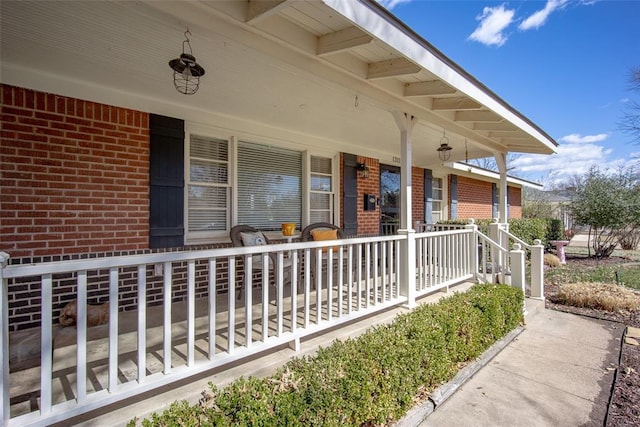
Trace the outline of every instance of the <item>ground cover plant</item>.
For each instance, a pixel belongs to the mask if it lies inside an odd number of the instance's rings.
[[[640,305],[637,300],[640,296],[640,252],[616,249],[609,258],[589,257],[587,248],[568,247],[567,266],[547,269],[545,273],[545,286],[546,306],[550,308],[617,322],[623,325],[640,328]],[[608,408],[606,423],[606,427],[633,426],[640,425],[640,346],[622,344],[619,371]]]
[[[190,405],[183,401],[174,403],[169,409],[142,422],[143,426],[198,425],[281,426],[363,426],[384,425],[403,416],[409,408],[438,386],[454,377],[461,366],[476,358],[495,342],[521,323],[523,314],[523,296],[521,291],[504,285],[477,285],[467,292],[450,296],[433,305],[422,305],[409,313],[398,316],[391,324],[374,327],[359,337],[342,341],[336,341],[329,347],[320,349],[316,355],[291,360],[273,375],[266,378],[241,378],[222,389],[211,385],[211,390],[198,405]]]

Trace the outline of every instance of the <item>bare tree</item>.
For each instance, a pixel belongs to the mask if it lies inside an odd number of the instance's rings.
[[[640,143],[640,103],[638,100],[632,99],[625,106],[622,117],[619,123],[619,129],[632,136],[632,142],[636,143]],[[636,67],[631,70],[629,80],[629,89],[636,93],[640,93],[640,67]]]
[[[485,169],[497,172],[499,171],[495,157],[485,157],[487,158],[471,159],[468,162],[469,164]],[[507,155],[507,173],[511,175],[515,175],[514,168],[509,168],[509,164],[521,156],[522,155],[518,153],[510,152]]]

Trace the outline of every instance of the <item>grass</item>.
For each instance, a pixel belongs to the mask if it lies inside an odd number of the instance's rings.
[[[597,262],[591,266],[578,263],[572,264],[570,260],[567,265],[557,268],[553,268],[545,270],[545,280],[547,284],[559,286],[558,298],[562,303],[573,306],[600,309],[609,311],[626,310],[640,310],[640,255],[640,251],[633,251],[615,250],[612,256],[626,258],[624,263]],[[578,248],[572,247],[567,249],[569,254],[582,255],[586,256],[588,252],[586,248]]]
[[[609,311],[611,312],[624,310],[629,311],[637,310],[640,306],[640,293],[625,287],[613,284],[609,284],[593,282],[589,283],[581,282],[583,283],[570,283],[561,286],[557,296],[559,302],[567,305],[590,308]]]

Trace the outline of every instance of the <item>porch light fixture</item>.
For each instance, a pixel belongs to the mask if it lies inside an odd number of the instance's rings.
[[[199,88],[199,83],[200,79],[205,73],[204,68],[196,62],[196,59],[193,54],[189,39],[190,31],[187,29],[184,34],[185,38],[182,48],[182,53],[179,58],[169,61],[169,65],[174,71],[173,75],[175,88],[179,92],[186,95],[191,95],[196,93]]]
[[[449,141],[445,134],[445,132],[443,129],[443,136],[440,140],[440,145],[438,149],[437,149],[439,158],[442,162],[447,161],[450,159],[452,147],[448,145]]]
[[[357,173],[359,178],[368,178],[369,170],[369,169],[365,163],[357,163],[356,167]]]

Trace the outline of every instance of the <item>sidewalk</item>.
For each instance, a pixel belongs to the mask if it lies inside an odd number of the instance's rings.
[[[527,299],[526,327],[523,332],[422,422],[421,426],[602,426],[606,415],[606,410],[618,361],[624,327],[618,324],[545,309],[543,302]]]

